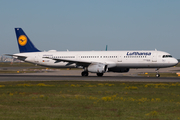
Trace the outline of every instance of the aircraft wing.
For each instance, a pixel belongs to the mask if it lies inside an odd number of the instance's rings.
[[[27,58],[26,56],[22,56],[10,54],[4,54],[7,56],[11,56],[15,57],[20,60],[24,60],[23,61]]]
[[[54,63],[63,62],[68,62],[68,64],[66,65],[74,64],[74,63],[78,66],[83,66],[87,67],[88,66],[92,63],[95,63],[93,62],[86,61],[78,60],[72,60],[66,59],[56,58],[46,57],[42,57],[45,58],[55,60],[57,61]]]

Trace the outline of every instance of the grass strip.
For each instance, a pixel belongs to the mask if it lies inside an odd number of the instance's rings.
[[[153,119],[165,119],[176,120],[180,119],[180,110],[180,83],[132,83],[110,82],[91,82],[51,81],[39,82],[31,81],[33,82],[0,82],[0,119],[43,119],[47,120],[54,119],[61,119],[74,120],[78,119],[87,120],[97,120],[101,119],[106,120],[116,120],[123,119],[121,120],[130,119],[136,120]]]

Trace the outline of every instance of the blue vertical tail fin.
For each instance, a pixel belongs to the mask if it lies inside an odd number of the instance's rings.
[[[41,51],[37,49],[33,44],[28,37],[21,28],[15,28],[16,35],[17,39],[17,41],[19,48],[20,53],[31,52],[39,52]]]

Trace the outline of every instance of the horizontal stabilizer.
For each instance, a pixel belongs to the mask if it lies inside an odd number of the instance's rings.
[[[20,60],[24,61],[27,57],[26,56],[22,56],[9,54],[5,54],[3,55],[15,57]]]

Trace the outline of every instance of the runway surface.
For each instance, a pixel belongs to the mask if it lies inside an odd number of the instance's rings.
[[[105,73],[103,77],[97,77],[96,74],[91,73],[90,72],[88,77],[82,77],[81,74],[82,70],[68,70],[50,71],[34,73],[30,73],[12,74],[0,74],[0,82],[9,81],[105,81],[105,82],[109,81],[128,82],[180,82],[180,77],[162,77],[158,78],[154,77],[143,77],[136,75],[139,73],[148,72],[150,72],[148,73],[156,71],[153,69],[133,69],[126,73]],[[172,72],[176,73],[179,72],[180,67],[173,67],[169,68],[165,68],[160,70],[160,72]]]
[[[180,82],[180,78],[176,77],[162,77],[158,78],[142,77],[138,77],[122,76],[107,76],[101,77],[91,76],[87,77],[75,76],[57,76],[45,75],[47,76],[39,75],[33,75],[35,76],[29,75],[0,75],[0,80],[1,82],[6,81],[111,81],[128,82]]]

